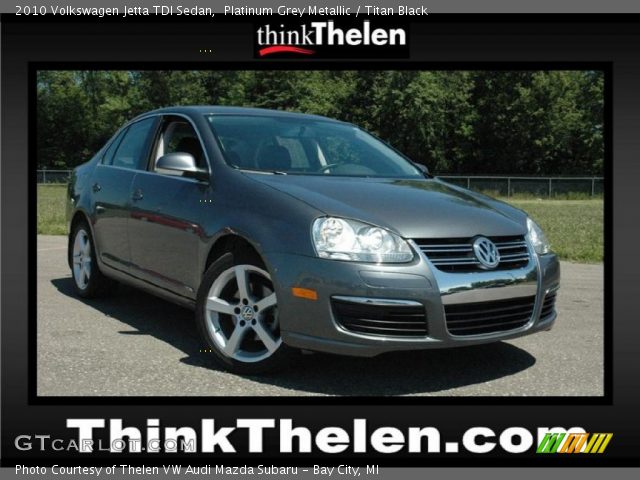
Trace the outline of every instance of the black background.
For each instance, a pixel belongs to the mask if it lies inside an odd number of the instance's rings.
[[[266,19],[236,17],[226,22],[198,19],[183,23],[169,20],[65,19],[22,19],[4,14],[2,18],[2,368],[2,466],[33,463],[119,463],[170,463],[177,460],[161,456],[60,453],[20,452],[13,447],[14,437],[21,434],[48,434],[54,437],[73,438],[76,432],[65,428],[66,418],[123,418],[125,425],[143,427],[146,418],[160,418],[163,426],[199,426],[200,418],[215,418],[218,426],[233,426],[236,418],[287,418],[314,431],[329,425],[349,428],[354,418],[368,418],[370,429],[380,426],[438,426],[444,441],[459,441],[466,428],[485,425],[498,432],[507,427],[581,426],[590,432],[614,432],[614,437],[604,455],[506,455],[498,449],[492,454],[410,454],[348,456],[349,462],[399,466],[472,465],[638,465],[640,440],[637,411],[639,396],[637,345],[640,329],[634,306],[637,293],[637,181],[640,165],[637,160],[640,141],[640,33],[638,16],[553,16],[435,15],[410,24],[410,64],[405,60],[360,61],[356,58],[332,61],[264,59],[254,60],[254,25]],[[29,140],[34,138],[33,82],[37,68],[83,69],[209,68],[375,68],[487,68],[598,68],[607,71],[608,94],[605,105],[613,120],[607,124],[606,223],[610,228],[605,241],[607,365],[605,398],[485,398],[367,399],[351,398],[271,399],[81,398],[48,399],[35,397],[35,229],[35,160],[29,161]],[[285,463],[336,463],[348,458],[320,454],[279,456],[276,433],[266,436],[264,455],[247,458],[246,434],[238,433],[231,437],[240,454],[189,455],[182,460],[192,463],[263,461],[280,457]],[[212,49],[214,53],[200,53],[200,49]]]

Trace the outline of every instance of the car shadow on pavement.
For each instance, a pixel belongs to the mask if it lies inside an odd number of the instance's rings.
[[[309,394],[361,396],[377,396],[426,394],[482,383],[516,374],[533,366],[536,360],[530,353],[509,343],[500,342],[491,344],[458,348],[387,353],[373,358],[364,358],[322,354],[301,355],[295,365],[283,371],[273,374],[250,377],[251,381]],[[120,331],[125,335],[150,335],[177,348],[187,355],[181,361],[189,365],[215,370],[220,370],[212,359],[210,353],[203,353],[204,346],[200,340],[193,317],[193,312],[135,289],[120,285],[112,298],[84,300],[74,294],[71,277],[52,279],[53,286],[61,293],[84,303],[134,329]]]

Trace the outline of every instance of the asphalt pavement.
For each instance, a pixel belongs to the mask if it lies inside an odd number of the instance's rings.
[[[192,312],[131,288],[120,286],[111,298],[87,301],[74,296],[70,271],[66,262],[66,236],[38,236],[37,283],[37,391],[40,396],[312,396],[330,395],[523,396],[603,396],[604,345],[603,266],[562,262],[562,286],[557,301],[559,317],[553,330],[506,342],[447,350],[390,353],[373,358],[358,358],[320,354],[302,355],[296,365],[276,374],[249,378],[226,373],[213,365],[208,354],[199,352],[204,347],[198,338]]]

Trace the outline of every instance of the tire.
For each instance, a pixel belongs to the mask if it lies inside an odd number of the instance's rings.
[[[276,371],[291,363],[296,352],[282,342],[277,314],[277,301],[270,276],[261,260],[255,255],[236,253],[226,253],[210,265],[205,274],[197,295],[196,318],[198,329],[206,345],[205,349],[218,365],[231,372],[249,375]],[[243,283],[238,282],[238,278],[245,278]]]
[[[77,295],[84,298],[95,298],[109,294],[113,289],[114,281],[104,276],[100,270],[96,261],[96,252],[90,229],[84,221],[76,224],[71,232],[68,253],[73,281],[74,290]]]

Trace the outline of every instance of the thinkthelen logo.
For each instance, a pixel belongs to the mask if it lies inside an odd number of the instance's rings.
[[[408,57],[408,34],[406,26],[378,26],[368,19],[358,23],[351,23],[338,25],[335,20],[326,20],[294,25],[282,23],[258,25],[255,32],[256,46],[256,56],[262,58],[271,56],[304,57],[314,56],[327,58],[366,57],[373,58]]]

